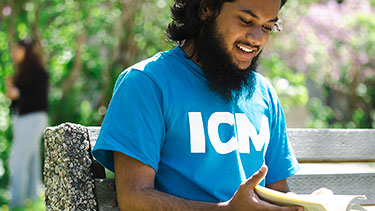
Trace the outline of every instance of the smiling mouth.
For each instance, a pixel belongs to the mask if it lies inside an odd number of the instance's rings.
[[[236,44],[236,47],[243,51],[243,52],[248,53],[252,53],[258,50],[256,47],[251,47],[246,45],[240,44]]]

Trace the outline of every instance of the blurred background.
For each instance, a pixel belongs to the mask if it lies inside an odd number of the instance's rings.
[[[9,197],[8,185],[9,181],[8,159],[12,140],[12,126],[9,106],[10,102],[5,95],[5,78],[11,76],[14,70],[10,50],[17,40],[31,38],[35,40],[50,79],[49,96],[49,125],[53,126],[65,122],[71,122],[92,126],[101,124],[111,97],[113,87],[119,73],[127,67],[158,52],[171,49],[175,45],[166,39],[164,31],[170,20],[170,8],[172,0],[38,0],[1,0],[0,7],[0,210],[6,210]],[[278,93],[286,114],[288,127],[335,128],[375,128],[375,0],[289,0],[280,13],[283,24],[283,31],[272,35],[264,53],[259,70],[264,75],[269,78]],[[42,201],[31,203],[25,209],[44,210]]]

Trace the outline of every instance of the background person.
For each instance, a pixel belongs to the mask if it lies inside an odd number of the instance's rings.
[[[15,66],[15,72],[12,78],[6,78],[6,94],[8,98],[12,100],[11,108],[13,119],[13,140],[11,148],[10,161],[9,165],[11,174],[10,183],[11,197],[9,207],[23,206],[27,200],[34,200],[38,198],[42,183],[41,171],[40,144],[42,134],[47,125],[48,118],[47,115],[47,100],[48,76],[43,66],[35,53],[34,44],[31,40],[20,40],[12,50],[12,55]]]

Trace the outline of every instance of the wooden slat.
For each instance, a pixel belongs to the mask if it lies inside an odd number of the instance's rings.
[[[116,193],[115,183],[114,179],[95,179],[95,181],[96,189],[99,190],[96,194],[98,205],[99,211],[117,211],[119,210]]]
[[[288,136],[291,142],[297,157],[299,161],[303,162],[314,161],[375,161],[375,129],[290,129],[288,131]],[[90,138],[91,146],[94,146],[101,127],[88,127]]]
[[[90,146],[93,148],[94,147],[100,131],[100,127],[98,126],[91,126],[87,127],[89,134],[90,142]]]
[[[375,161],[375,129],[288,129],[288,136],[295,152],[297,158],[300,162],[317,161],[348,161]]]
[[[94,159],[93,161],[92,170],[94,178],[98,178],[102,179],[106,178],[105,171],[104,167],[99,164],[100,163],[96,161],[94,157],[92,158]],[[97,139],[100,131],[100,127],[98,126],[90,126],[92,127],[87,127],[89,135],[89,138],[91,150],[92,150],[95,145]]]
[[[375,175],[375,162],[347,162],[343,163],[341,162],[339,163],[300,163],[300,165],[301,169],[296,173],[299,174],[347,174],[368,173],[374,173]]]
[[[318,189],[324,187],[332,190],[335,194],[352,195],[366,195],[367,200],[356,200],[355,203],[362,204],[370,205],[375,204],[375,173],[362,173],[358,174],[325,174],[303,175],[296,175],[288,179],[288,184],[292,192],[300,194],[309,194]]]

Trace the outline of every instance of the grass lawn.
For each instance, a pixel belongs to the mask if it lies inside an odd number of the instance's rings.
[[[10,210],[12,211],[45,211],[45,207],[43,199],[38,199],[40,200],[30,201],[24,206],[20,207],[18,207]],[[2,205],[4,206],[0,207],[0,211],[10,211],[7,205]]]

